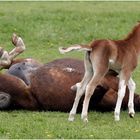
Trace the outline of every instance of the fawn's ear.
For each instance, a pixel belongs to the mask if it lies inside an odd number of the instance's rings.
[[[136,21],[139,23],[140,23],[140,21]]]

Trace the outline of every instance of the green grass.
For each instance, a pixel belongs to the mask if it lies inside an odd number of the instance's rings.
[[[140,19],[140,2],[0,2],[0,46],[8,50],[12,50],[12,45],[10,41],[12,33],[15,32],[23,37],[26,45],[27,49],[20,57],[30,57],[35,58],[44,63],[46,63],[52,60],[60,58],[69,57],[83,59],[83,53],[79,52],[73,52],[66,55],[60,55],[58,51],[58,47],[63,46],[68,46],[72,44],[85,43],[89,43],[91,40],[104,38],[111,39],[122,39]],[[113,112],[104,113],[94,112],[89,112],[89,122],[86,126],[80,119],[80,114],[77,115],[75,122],[71,123],[67,121],[68,113],[52,112],[41,112],[19,111],[15,111],[11,112],[7,111],[2,111],[0,114],[1,125],[0,126],[0,138],[64,138],[113,138],[111,139],[120,138],[140,138],[140,113],[137,112],[134,119],[129,119],[127,111],[121,113],[121,122],[115,122],[113,116]],[[137,85],[137,92],[140,92],[140,67],[139,65],[133,74],[133,77]]]
[[[53,112],[38,112],[18,111],[15,111],[11,112],[1,112],[0,118],[1,122],[0,129],[0,134],[1,138],[7,139],[8,138],[17,138],[15,139],[22,138],[38,138],[36,139],[43,138],[61,138],[65,139],[72,138],[70,139],[81,138],[97,138],[95,139],[102,138],[127,138],[125,139],[132,138],[139,138],[140,136],[140,124],[139,126],[140,120],[140,115],[138,112],[136,115],[134,119],[129,118],[129,117],[126,112],[122,112],[121,115],[121,121],[119,122],[115,122],[113,118],[113,113],[108,113],[90,112],[89,115],[89,121],[91,121],[87,124],[85,124],[81,121],[79,113],[76,117],[76,120],[73,122],[68,122],[67,119],[68,115],[67,113]]]

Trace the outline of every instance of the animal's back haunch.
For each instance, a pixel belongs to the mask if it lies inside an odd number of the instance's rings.
[[[82,61],[78,60],[75,61],[74,59],[60,59],[47,64],[37,69],[37,70],[33,76],[32,74],[31,83],[31,91],[34,95],[38,101],[41,106],[46,110],[68,111],[71,109],[75,96],[75,91],[73,91],[71,90],[71,86],[80,81],[83,76],[84,72],[84,66]]]
[[[53,61],[43,66],[38,68],[32,76],[31,79],[31,92],[38,102],[41,108],[45,110],[58,111],[69,112],[72,107],[76,94],[76,91],[71,90],[71,87],[81,80],[84,74],[84,65],[83,61],[72,59],[60,59]],[[107,90],[107,89],[100,86],[98,86],[95,91],[95,93],[90,102],[89,109],[91,110],[95,109],[103,111],[108,110],[108,106],[103,109],[99,106],[100,102],[105,94]],[[83,102],[83,97],[82,97],[79,104],[78,108],[78,112],[81,111]]]

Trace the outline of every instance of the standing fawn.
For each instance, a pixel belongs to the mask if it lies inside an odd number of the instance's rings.
[[[74,119],[79,101],[82,95],[85,93],[85,99],[84,97],[83,107],[82,111],[81,118],[84,122],[88,122],[88,111],[89,101],[96,87],[108,71],[110,69],[112,69],[118,72],[119,72],[119,81],[118,94],[117,101],[114,113],[115,120],[118,121],[120,120],[120,111],[123,98],[125,94],[126,86],[128,86],[129,92],[129,99],[128,103],[129,115],[133,118],[135,113],[134,108],[134,103],[133,103],[135,87],[135,83],[131,77],[132,73],[136,67],[138,62],[138,57],[140,53],[140,23],[138,23],[133,29],[131,33],[129,33],[125,39],[121,40],[111,40],[107,39],[101,40],[96,40],[92,42],[88,45],[74,45],[67,48],[59,48],[60,53],[64,53],[69,52],[73,50],[85,50],[86,52],[84,60],[85,68],[85,73],[83,78],[81,82],[76,84],[71,88],[77,87],[77,91],[74,103],[69,115],[69,121],[73,121]]]

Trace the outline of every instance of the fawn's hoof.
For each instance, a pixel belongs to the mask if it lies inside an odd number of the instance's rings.
[[[73,122],[74,120],[74,114],[70,114],[68,120],[68,121]]]
[[[18,41],[18,37],[14,32],[12,38],[12,43],[16,46]]]
[[[120,117],[118,113],[114,113],[114,117],[115,121],[119,121],[120,119]]]
[[[82,119],[84,123],[88,123],[88,120],[87,115],[82,115],[81,118]]]
[[[129,113],[130,118],[134,118],[135,113]]]

